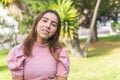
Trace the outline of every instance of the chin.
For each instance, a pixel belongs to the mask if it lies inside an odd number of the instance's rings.
[[[40,38],[47,40],[51,37],[53,36],[47,35],[39,35]]]
[[[50,38],[47,36],[41,36],[42,39],[48,40]]]

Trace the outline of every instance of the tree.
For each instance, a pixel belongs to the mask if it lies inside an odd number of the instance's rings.
[[[50,1],[45,1],[41,2],[43,1],[40,2],[42,3],[40,4],[45,6],[41,6],[37,11],[37,5],[34,6],[32,7],[28,7],[31,8],[33,12],[37,13],[39,9],[40,11],[40,9],[42,10],[46,9],[50,8],[48,9],[53,9],[57,11],[59,12],[57,13],[59,13],[62,20],[62,26],[61,35],[61,39],[69,49],[74,56],[85,57],[88,55],[85,53],[87,51],[88,45],[88,43],[86,46],[86,43],[83,49],[81,49],[79,40],[78,35],[78,29],[79,27],[77,23],[78,19],[78,15],[77,11],[74,6],[72,1],[70,0],[54,0],[56,1],[52,0],[48,0]],[[34,5],[33,2],[35,3],[37,2],[33,1],[31,2],[33,3],[30,3],[29,0],[27,4],[32,5],[32,4]],[[40,3],[37,3],[39,5]],[[88,41],[89,43],[89,40]]]
[[[52,9],[54,9],[59,12],[60,15],[62,20],[62,34],[63,32],[62,39],[63,41],[73,54],[74,56],[85,57],[87,56],[87,49],[89,44],[89,40],[92,40],[91,39],[92,31],[90,37],[89,39],[88,37],[88,40],[87,40],[85,45],[83,49],[81,48],[80,47],[79,39],[78,38],[78,34],[76,34],[78,27],[79,26],[75,24],[77,24],[76,21],[78,16],[73,15],[76,14],[76,10],[75,12],[74,10],[71,4],[73,4],[69,1],[71,0],[57,0],[57,2],[53,4],[51,4],[49,8]],[[93,20],[91,24],[91,29],[93,32],[94,25],[96,18],[96,10],[95,13]]]
[[[71,50],[72,50],[73,52],[73,47],[75,48],[76,45],[74,43],[76,42],[73,40],[77,39],[77,41],[79,41],[77,31],[78,33],[77,29],[78,31],[77,20],[77,10],[72,6],[72,2],[69,0],[59,0],[55,1],[57,0],[53,0],[45,1],[41,0],[41,2],[39,1],[32,1],[32,3],[28,2],[30,1],[26,1],[27,5],[31,5],[30,9],[31,8],[34,13],[37,14],[39,10],[50,9],[54,9],[58,11],[62,20],[62,25],[61,36],[62,34],[61,38],[65,39],[63,40],[65,43],[70,49]],[[22,2],[17,2],[17,0],[13,3],[17,4],[15,3],[19,3],[23,4],[23,2],[21,3]],[[80,45],[76,43],[78,46],[77,45],[78,49],[80,49],[79,46]],[[19,5],[19,8],[21,8],[21,5]],[[78,55],[79,54],[80,50],[78,53],[77,51]],[[38,6],[41,8],[36,7]],[[75,55],[74,53],[76,53],[76,52],[72,53],[74,54]],[[74,51],[76,51],[78,50],[74,50]],[[9,5],[11,5],[10,3]],[[32,6],[31,4],[33,4]],[[34,4],[35,3],[35,6]]]
[[[90,26],[90,33],[88,38],[83,49],[83,54],[86,54],[85,57],[87,54],[86,50],[87,52],[88,48],[93,32],[95,23],[97,15],[97,12],[99,8],[101,0],[97,0],[97,1],[94,12],[92,20]]]
[[[57,0],[56,2],[51,4],[49,7],[51,9],[53,9],[57,11],[60,15],[62,22],[61,38],[62,42],[64,42],[64,43],[69,49],[74,56],[79,56],[83,57],[82,56],[80,53],[81,49],[80,51],[80,46],[78,45],[80,45],[78,37],[78,30],[79,26],[77,25],[78,21],[77,23],[78,20],[77,19],[78,15],[77,11],[73,5],[72,6],[72,1],[68,0]]]

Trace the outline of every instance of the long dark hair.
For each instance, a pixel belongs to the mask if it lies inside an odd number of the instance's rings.
[[[24,47],[23,51],[24,49],[24,53],[26,56],[30,56],[32,52],[32,48],[34,43],[36,40],[37,35],[36,30],[37,25],[38,23],[41,19],[46,13],[52,13],[56,15],[57,17],[58,22],[57,27],[56,33],[50,38],[48,40],[49,47],[51,54],[55,57],[54,55],[56,54],[52,54],[56,52],[58,48],[62,48],[61,47],[59,44],[59,38],[61,27],[61,22],[59,14],[55,11],[53,10],[47,10],[45,11],[44,11],[38,14],[38,15],[34,21],[32,25],[32,29],[30,33],[28,35],[24,41],[23,45]]]

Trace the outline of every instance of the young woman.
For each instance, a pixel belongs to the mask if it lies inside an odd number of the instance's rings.
[[[70,61],[66,49],[61,47],[58,42],[60,33],[61,25],[61,21],[59,16],[57,12],[52,10],[48,10],[41,12],[37,17],[33,23],[31,32],[30,33],[24,41],[23,43],[18,45],[11,49],[8,55],[8,59],[7,60],[9,69],[10,69],[12,76],[12,80],[67,80],[68,75],[69,71]]]

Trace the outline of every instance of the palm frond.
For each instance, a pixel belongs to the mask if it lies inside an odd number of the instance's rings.
[[[49,6],[49,10],[50,9],[56,10],[59,14],[61,18],[62,24],[62,28],[61,32],[63,37],[68,37],[69,39],[74,36],[75,32],[78,32],[77,19],[78,15],[77,11],[73,5],[72,6],[72,1],[70,0],[57,0],[56,3],[51,3],[53,4]]]

